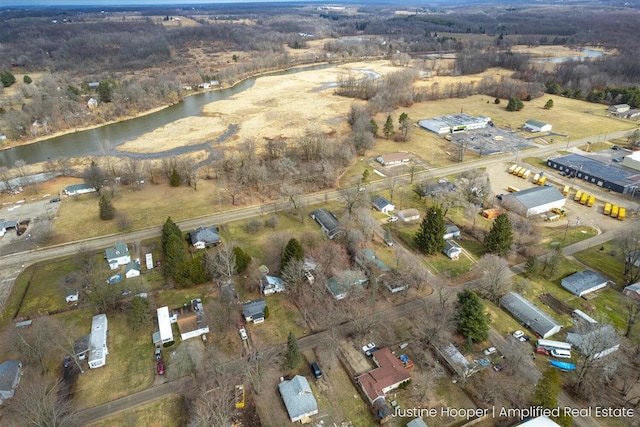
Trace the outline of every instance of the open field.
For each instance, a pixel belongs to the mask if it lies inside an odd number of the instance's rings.
[[[129,426],[168,427],[179,427],[185,425],[186,419],[186,410],[183,397],[179,395],[173,395],[168,397],[153,401],[149,403],[128,411],[114,415],[105,419],[91,423],[89,426],[94,427]]]

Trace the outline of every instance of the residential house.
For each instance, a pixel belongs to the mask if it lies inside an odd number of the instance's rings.
[[[372,207],[381,212],[387,214],[392,211],[395,210],[395,206],[389,201],[384,197],[377,195],[371,196],[371,201]]]
[[[345,233],[345,231],[335,216],[330,212],[324,209],[318,209],[313,211],[310,215],[322,228],[330,240]]]
[[[398,152],[379,156],[375,160],[384,166],[392,166],[410,162],[410,156],[408,153]]]
[[[461,233],[460,229],[454,224],[448,223],[445,226],[445,233],[443,237],[444,240],[460,237]]]
[[[528,130],[531,132],[547,132],[551,131],[553,125],[535,120],[527,120],[524,126],[524,130]]]
[[[461,378],[466,378],[476,372],[476,369],[452,343],[447,344],[444,348],[436,347],[436,351],[440,356],[449,366],[453,372],[457,374]]]
[[[406,427],[427,427],[427,424],[421,419],[423,418],[415,418],[408,423],[407,422]]]
[[[174,341],[172,328],[171,323],[171,318],[168,306],[164,306],[157,309],[157,318],[159,330],[159,337],[154,339],[154,343],[156,342],[164,344]]]
[[[264,299],[257,299],[259,300],[250,301],[242,304],[242,308],[243,316],[246,322],[251,322],[255,324],[261,323],[265,321],[265,313],[267,305]]]
[[[633,265],[633,266],[638,267],[640,268],[640,251],[633,251],[628,254],[626,258],[626,262]]]
[[[631,298],[633,298],[639,301],[640,301],[640,282],[624,287],[623,294]]]
[[[445,240],[445,244],[444,248],[442,252],[448,257],[453,260],[458,260],[460,255],[462,254],[462,247],[452,240]]]
[[[548,417],[543,415],[535,418],[529,419],[522,423],[517,425],[516,427],[562,427]]]
[[[16,388],[20,381],[22,370],[22,365],[21,361],[15,360],[8,360],[0,364],[0,403],[1,405],[4,401],[13,397]]]
[[[588,270],[575,273],[562,279],[561,282],[561,286],[576,296],[582,297],[587,294],[606,287],[609,281],[598,273]]]
[[[210,227],[201,227],[197,229],[190,232],[189,237],[191,243],[195,248],[200,249],[204,249],[210,246],[215,246],[221,242],[217,227],[212,226]]]
[[[127,278],[131,278],[140,276],[141,272],[140,262],[138,261],[133,261],[128,263],[125,267],[125,277]]]
[[[577,333],[572,332],[568,332],[566,341],[578,350],[581,354],[590,359],[597,359],[608,355],[618,350],[620,346],[620,340],[616,332],[611,325],[605,324],[591,324],[584,327],[584,330]]]
[[[557,333],[561,330],[562,326],[550,316],[520,295],[514,292],[510,292],[501,298],[500,305],[520,322],[542,338],[547,338]]]
[[[88,193],[95,192],[98,190],[95,187],[89,184],[82,184],[72,185],[65,187],[64,191],[65,195],[70,196]]]
[[[400,221],[404,222],[408,222],[415,221],[420,219],[420,213],[417,209],[413,208],[410,209],[402,210],[397,213],[397,215]]]
[[[385,394],[392,390],[396,389],[404,383],[410,381],[411,377],[403,362],[393,354],[390,348],[386,347],[378,350],[372,353],[372,358],[377,368],[356,377],[356,382],[360,387],[371,405],[372,405],[380,419],[386,418],[390,413],[388,406],[385,399]]]
[[[65,299],[67,303],[71,303],[78,302],[79,296],[79,291],[75,289],[68,289],[66,293],[66,295]]]
[[[353,274],[349,274],[349,273],[336,276],[327,279],[326,286],[333,297],[337,300],[345,299],[347,296],[361,293],[368,281],[362,272],[352,270]]]
[[[260,282],[261,291],[263,295],[270,295],[276,293],[280,293],[285,291],[285,285],[281,278],[272,276],[265,275],[261,277]]]
[[[209,328],[206,320],[202,302],[201,299],[193,299],[190,304],[178,310],[177,318],[177,322],[182,341],[197,337],[209,333]]]
[[[106,355],[108,355],[107,339],[108,323],[106,314],[100,314],[93,317],[92,322],[90,342],[89,357],[88,363],[90,368],[97,368],[106,365]]]
[[[306,423],[310,422],[310,417],[318,413],[318,406],[309,384],[306,378],[297,374],[291,380],[283,381],[278,385],[279,391],[288,413],[291,422],[297,422]]]
[[[131,258],[129,252],[127,244],[121,242],[117,242],[113,248],[106,248],[104,257],[108,262],[110,269],[116,269],[122,265],[126,265],[131,262]]]
[[[90,334],[76,340],[73,345],[74,355],[79,360],[85,360],[86,356],[90,349],[91,334]]]
[[[612,114],[615,115],[619,115],[625,113],[631,109],[630,105],[626,104],[616,104],[618,105],[613,105],[608,108],[607,111]]]

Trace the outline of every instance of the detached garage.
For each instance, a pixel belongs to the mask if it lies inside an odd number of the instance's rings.
[[[529,120],[524,124],[524,129],[528,130],[531,132],[547,132],[551,131],[552,127],[552,125],[535,120]]]
[[[541,187],[536,187],[508,194],[503,196],[503,205],[504,207],[527,217],[549,211],[553,208],[561,208],[565,206],[566,198],[563,194],[554,187],[543,186]]]

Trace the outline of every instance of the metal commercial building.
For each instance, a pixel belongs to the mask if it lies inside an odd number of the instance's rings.
[[[462,113],[460,114],[436,117],[432,119],[419,120],[418,124],[423,128],[439,134],[454,133],[469,130],[486,128],[491,120],[489,117],[481,116],[476,117]]]
[[[620,193],[631,193],[638,189],[640,182],[640,174],[636,171],[628,170],[613,163],[604,163],[591,158],[574,154],[569,155],[547,160],[547,166],[551,167],[568,176],[578,178],[606,189]]]
[[[526,299],[519,294],[511,292],[501,298],[500,305],[524,325],[529,328],[538,335],[543,338],[549,337],[557,333],[561,330],[562,326],[542,310]]]
[[[553,208],[560,208],[564,206],[566,201],[566,197],[554,187],[542,186],[536,187],[504,195],[503,198],[503,206],[520,214],[527,217],[549,211]]]

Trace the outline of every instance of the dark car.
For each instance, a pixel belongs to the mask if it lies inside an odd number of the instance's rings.
[[[51,203],[56,203],[61,201],[61,199],[59,198],[54,198],[49,201]]]
[[[620,150],[620,147],[618,145],[614,145],[613,147],[612,145],[612,150]]]
[[[164,373],[164,363],[162,361],[158,361],[157,366],[157,372],[159,375],[163,375]]]
[[[70,367],[72,362],[72,358],[70,357],[65,357],[63,361],[63,368],[66,369]]]
[[[317,363],[315,362],[313,362],[310,366],[312,372],[315,378],[318,379],[322,378],[322,373]]]

